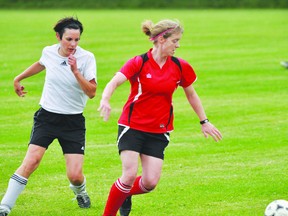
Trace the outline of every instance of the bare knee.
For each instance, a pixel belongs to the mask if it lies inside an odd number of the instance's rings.
[[[30,178],[29,177],[38,167],[40,163],[41,159],[37,158],[33,158],[31,157],[29,158],[25,158],[21,165],[20,166],[16,171],[16,173],[26,178]]]
[[[121,180],[122,183],[127,185],[132,186],[137,176],[137,174],[131,173],[126,173],[122,175]]]
[[[144,187],[148,190],[153,190],[157,185],[159,181],[159,178],[142,178],[142,183]]]
[[[39,146],[33,145],[35,144],[30,144],[28,148],[28,150],[24,159],[21,165],[16,171],[16,173],[26,178],[30,178],[28,177],[36,170],[39,165],[44,154],[46,150],[45,148]]]
[[[81,185],[83,183],[84,179],[84,175],[81,173],[71,172],[73,173],[67,173],[67,176],[70,182],[74,185]]]

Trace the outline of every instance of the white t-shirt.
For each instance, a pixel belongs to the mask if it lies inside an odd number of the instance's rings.
[[[59,54],[58,51],[60,44],[56,44],[54,45],[45,47],[42,52],[42,55],[39,62],[46,68],[46,74],[44,86],[40,102],[40,105],[46,110],[54,113],[65,114],[77,114],[82,113],[87,102],[88,97],[83,91],[77,81],[68,63],[68,57],[64,57]],[[85,79],[89,81],[93,79],[97,82],[96,73],[96,61],[94,55],[90,52],[85,50],[78,46],[74,55],[77,60],[77,65],[78,69]]]

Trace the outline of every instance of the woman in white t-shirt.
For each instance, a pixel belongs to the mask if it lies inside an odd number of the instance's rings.
[[[65,157],[66,162],[67,176],[70,182],[70,187],[76,196],[77,201],[80,208],[90,208],[90,199],[86,191],[86,181],[82,170],[85,146],[85,119],[82,113],[88,99],[92,99],[95,95],[97,86],[96,71],[96,61],[94,55],[78,46],[83,29],[82,23],[76,18],[71,17],[67,17],[58,21],[54,28],[59,43],[44,48],[40,60],[34,63],[14,79],[14,89],[18,96],[24,97],[26,93],[20,82],[24,79],[37,74],[42,71],[46,70],[45,82],[40,102],[40,109],[35,113],[33,126],[27,154],[22,163],[10,179],[7,190],[1,202],[0,209],[0,215],[8,215],[13,207],[19,195],[24,189],[31,174],[37,169],[44,154],[54,139],[58,139]]]

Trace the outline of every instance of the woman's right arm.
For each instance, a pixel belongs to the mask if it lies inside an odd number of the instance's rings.
[[[27,92],[24,91],[24,86],[21,86],[20,81],[21,81],[26,78],[34,75],[44,70],[46,68],[38,62],[36,62],[29,67],[23,72],[14,78],[14,89],[16,93],[19,97],[24,97]]]
[[[126,76],[120,72],[117,72],[113,78],[107,84],[102,94],[102,99],[101,97],[100,105],[98,109],[99,112],[100,110],[100,116],[104,118],[103,119],[104,121],[108,121],[110,115],[111,109],[110,103],[109,102],[112,95],[116,88],[122,84],[127,80]]]

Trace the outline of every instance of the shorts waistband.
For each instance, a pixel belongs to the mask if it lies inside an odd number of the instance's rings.
[[[83,116],[83,113],[75,114],[64,114],[56,113],[48,111],[42,107],[41,108],[40,106],[39,111],[42,112],[54,115],[65,116],[71,116],[71,117],[75,116],[75,117],[79,116]]]

